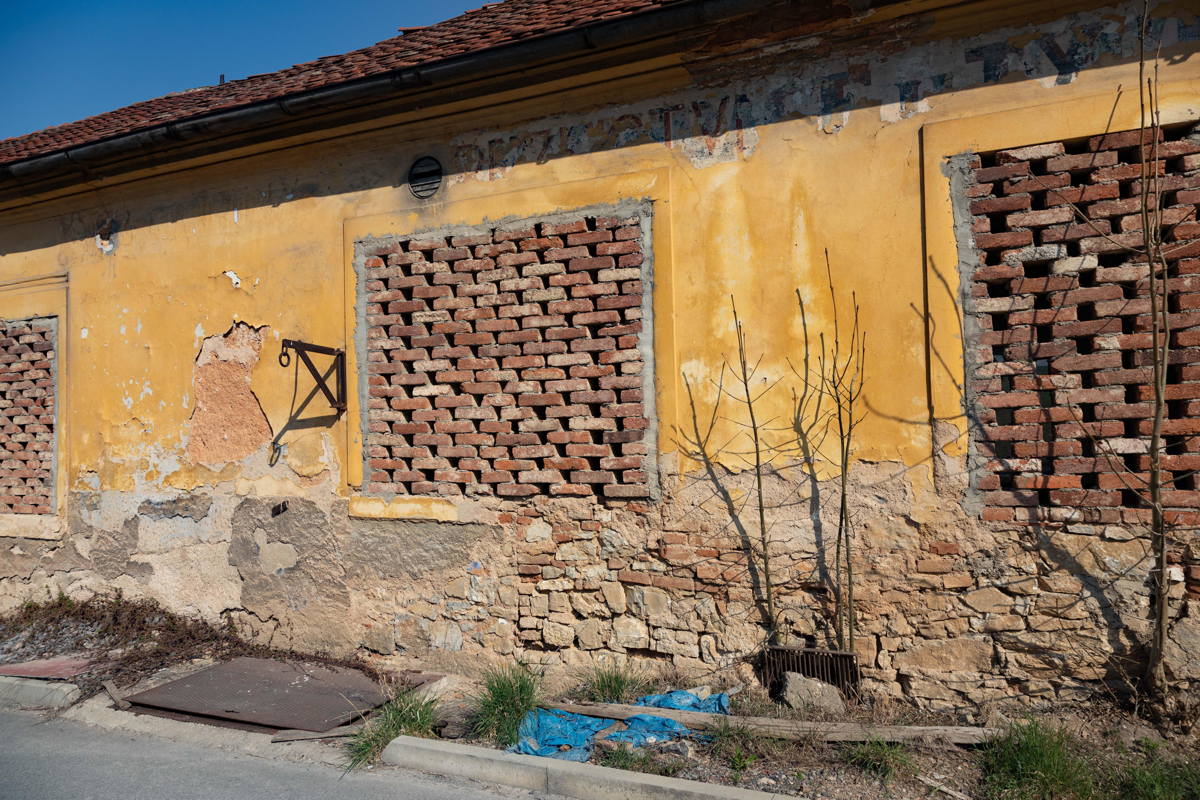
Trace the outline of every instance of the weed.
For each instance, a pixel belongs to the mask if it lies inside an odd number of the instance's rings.
[[[1126,800],[1200,800],[1200,761],[1187,761],[1163,758],[1152,752],[1143,762],[1130,765],[1118,778],[1116,796]]]
[[[733,724],[722,718],[709,733],[709,744],[715,754],[726,757],[736,749],[748,747],[755,737],[752,731],[746,727]]]
[[[878,739],[871,739],[866,741],[849,745],[843,748],[842,755],[845,762],[875,776],[885,784],[890,783],[898,775],[911,772],[913,768],[912,760],[907,750],[902,744],[889,742]]]
[[[684,769],[687,763],[676,759],[656,759],[652,753],[643,750],[635,751],[623,748],[619,748],[605,752],[601,757],[600,762],[602,766],[669,777],[673,777]]]
[[[525,715],[536,708],[542,677],[521,662],[485,671],[483,693],[477,698],[478,706],[475,721],[475,733],[482,738],[491,739],[505,747],[516,743],[520,725]]]
[[[432,737],[436,711],[436,700],[420,697],[410,692],[403,692],[381,707],[349,741],[346,746],[348,761],[347,771],[367,763],[375,761],[383,750],[392,740],[401,735]]]
[[[717,726],[708,733],[708,742],[711,753],[716,757],[725,760],[730,766],[732,780],[736,783],[740,781],[742,772],[761,760],[771,760],[783,754],[785,746],[780,740],[762,736],[743,726],[734,725],[722,719]]]
[[[730,767],[734,772],[739,773],[752,766],[758,761],[758,755],[744,751],[739,745],[729,756]]]
[[[638,697],[649,693],[653,684],[651,678],[638,668],[628,665],[618,664],[614,665],[593,667],[585,676],[582,687],[582,693],[585,699],[596,702],[627,703]]]
[[[983,794],[990,800],[1092,800],[1100,797],[1094,766],[1082,755],[1079,743],[1065,731],[1031,720],[1025,723],[1011,726],[1007,731],[987,744],[981,752],[981,766],[983,773]]]
[[[730,713],[735,715],[748,716],[783,718],[794,716],[799,717],[793,710],[772,700],[765,691],[754,689],[749,689],[738,694],[731,698],[730,706]]]

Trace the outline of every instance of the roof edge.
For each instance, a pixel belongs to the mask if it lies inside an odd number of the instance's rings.
[[[178,121],[169,122],[109,138],[0,165],[0,195],[29,194],[132,171],[140,167],[142,158],[167,156],[192,144],[215,138],[247,135],[307,117],[350,109],[358,105],[393,98],[406,92],[478,78],[497,68],[512,72],[514,65],[547,64],[578,53],[611,50],[669,36],[761,11],[764,0],[694,0],[688,2],[599,22],[440,61],[288,95]],[[220,149],[233,148],[238,142],[232,141]]]

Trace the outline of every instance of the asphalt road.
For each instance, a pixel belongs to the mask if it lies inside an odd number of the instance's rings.
[[[67,720],[45,720],[36,715],[0,712],[0,800],[290,800],[506,800],[539,798],[537,793],[501,788],[489,791],[475,784],[440,779],[418,773],[386,767],[346,774],[332,766],[261,758],[139,734],[110,731]]]

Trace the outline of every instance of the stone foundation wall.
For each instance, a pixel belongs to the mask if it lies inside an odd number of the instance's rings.
[[[762,643],[763,627],[737,529],[708,479],[665,458],[660,462],[665,497],[659,502],[621,501],[606,507],[588,499],[539,496],[519,503],[490,497],[457,500],[459,522],[354,519],[322,480],[309,485],[301,495],[238,494],[238,485],[220,483],[207,492],[139,501],[124,493],[73,494],[69,530],[61,541],[3,540],[0,607],[64,591],[75,596],[107,589],[154,596],[177,609],[215,620],[227,618],[277,645],[365,654],[393,666],[423,664],[473,671],[492,661],[519,658],[559,670],[619,657],[666,664],[699,674],[735,665]],[[937,491],[896,464],[860,464],[850,485],[857,514],[856,553],[859,636],[856,644],[867,690],[938,708],[1078,698],[1135,668],[1149,628],[1146,587],[1148,542],[1134,529],[1117,526],[1001,527],[976,521],[948,498],[966,494],[966,463],[946,459],[936,466]],[[783,619],[791,642],[830,646],[832,607],[825,586],[833,518],[791,501],[799,487],[775,473],[766,484],[772,526],[784,534],[774,563]],[[1200,682],[1200,611],[1178,582],[1170,657],[1173,678]],[[817,508],[836,509],[836,485],[820,483]],[[750,490],[749,474],[721,479],[734,494]],[[250,459],[251,469],[268,470],[264,452]]]

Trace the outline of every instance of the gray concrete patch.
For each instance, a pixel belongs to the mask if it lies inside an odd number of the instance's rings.
[[[212,497],[202,494],[185,494],[174,498],[158,500],[148,499],[143,501],[138,508],[139,513],[154,519],[162,519],[176,517],[187,517],[197,521],[202,520],[208,513],[212,504]]]
[[[784,795],[645,774],[587,764],[503,752],[486,748],[401,736],[392,742],[383,752],[382,761],[389,765],[454,777],[464,777],[480,781],[549,792],[581,800],[782,800]]]
[[[976,342],[981,332],[974,316],[970,288],[974,272],[980,265],[978,254],[974,247],[974,235],[971,228],[970,200],[967,191],[974,181],[972,163],[975,153],[966,152],[947,159],[941,171],[950,181],[954,226],[958,257],[957,270],[959,277],[956,300],[962,321],[962,339],[963,343]],[[972,382],[968,378],[963,385],[963,403],[967,421],[971,434],[968,438],[968,469],[970,476],[963,502],[964,510],[976,517],[982,510],[982,498],[976,487],[978,478],[984,473],[985,458],[979,453],[975,435],[979,425]],[[977,366],[970,345],[963,348],[964,374],[970,378]]]
[[[4,676],[0,676],[0,709],[44,708],[57,710],[69,705],[79,697],[81,691],[75,684],[63,682]]]
[[[418,580],[433,571],[459,567],[469,562],[472,548],[482,539],[497,532],[491,526],[474,523],[464,524],[422,520],[385,520],[350,518],[351,535],[345,546],[346,560],[364,573],[377,575],[381,579],[409,578]]]

